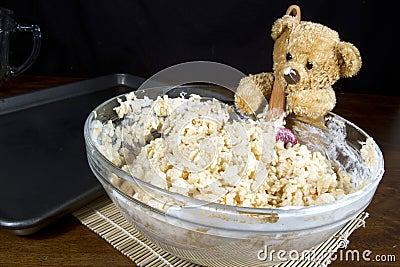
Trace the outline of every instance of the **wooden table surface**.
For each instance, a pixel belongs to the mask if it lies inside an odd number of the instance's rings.
[[[400,104],[400,97],[376,95],[337,93],[337,104],[333,112],[355,123],[373,137],[383,152],[385,161],[385,172],[382,180],[371,203],[366,210],[370,215],[366,220],[366,227],[357,229],[349,238],[350,242],[347,249],[359,252],[360,258],[358,262],[355,257],[349,256],[346,261],[345,251],[341,251],[342,259],[340,257],[328,266],[400,266]],[[55,223],[40,231],[31,235],[23,236],[15,235],[7,229],[0,229],[0,266],[136,266],[133,262],[116,250],[100,237],[84,226],[72,215],[68,215]],[[82,80],[82,78],[36,76],[21,75],[12,78],[0,88],[0,98],[12,95]],[[368,257],[363,260],[362,256],[363,251]]]

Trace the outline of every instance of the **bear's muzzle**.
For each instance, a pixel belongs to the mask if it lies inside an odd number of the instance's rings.
[[[297,70],[290,68],[292,67],[287,67],[283,70],[284,74],[284,78],[285,80],[288,84],[295,84],[300,81],[300,76]]]

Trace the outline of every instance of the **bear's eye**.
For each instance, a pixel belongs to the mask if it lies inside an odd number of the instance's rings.
[[[308,61],[306,64],[306,68],[310,70],[313,68],[313,64],[312,63]]]
[[[293,58],[291,54],[289,53],[287,53],[286,58],[287,61],[289,61]]]

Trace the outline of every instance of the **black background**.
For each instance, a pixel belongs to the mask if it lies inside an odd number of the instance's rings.
[[[360,51],[363,62],[360,72],[354,77],[341,79],[333,86],[336,92],[353,92],[398,95],[398,88],[396,84],[400,77],[396,70],[398,47],[395,41],[398,32],[397,11],[389,2],[383,1],[354,0],[306,1],[285,1],[281,0],[269,1],[209,1],[113,0],[109,1],[103,0],[69,0],[52,1],[2,0],[0,6],[14,10],[18,23],[25,24],[37,24],[42,30],[42,44],[39,57],[25,74],[92,77],[116,73],[127,73],[147,78],[167,67],[187,61],[202,60],[213,61],[229,65],[247,74],[252,74],[264,71],[272,71],[272,52],[273,42],[270,36],[271,27],[275,20],[283,15],[291,3],[301,6],[302,20],[321,23],[337,31],[341,39],[355,45]],[[11,60],[17,65],[30,51],[31,37],[26,33],[20,33],[13,41]]]

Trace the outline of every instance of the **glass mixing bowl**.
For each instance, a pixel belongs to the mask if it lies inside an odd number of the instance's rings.
[[[384,173],[384,160],[380,148],[375,144],[377,163],[373,168],[362,167],[360,151],[361,146],[370,136],[356,125],[333,113],[328,114],[327,120],[331,122],[330,132],[327,137],[314,132],[305,125],[299,124],[296,133],[300,141],[308,144],[311,148],[318,149],[323,148],[330,159],[339,162],[346,170],[356,174],[355,183],[365,183],[363,188],[331,203],[313,206],[273,208],[248,208],[211,203],[191,198],[159,188],[134,177],[130,173],[119,168],[104,156],[93,139],[91,134],[96,127],[94,121],[100,121],[104,123],[110,120],[116,125],[122,122],[113,109],[119,105],[117,98],[124,99],[124,94],[100,104],[88,117],[83,128],[89,165],[109,196],[129,223],[133,225],[143,236],[166,251],[182,259],[205,266],[263,266],[280,262],[276,256],[266,257],[263,253],[282,250],[287,252],[295,250],[299,253],[318,245],[328,239],[347,223],[364,211],[371,201]],[[232,92],[216,86],[182,86],[172,89],[155,88],[136,92],[137,97],[146,96],[153,99],[166,93],[173,97],[179,96],[181,92],[194,93],[232,103]],[[161,207],[150,202],[144,203],[132,196],[135,190],[143,191],[168,203]],[[343,140],[333,143],[331,138],[337,138],[335,131],[341,132]],[[343,147],[351,153],[344,153]]]

